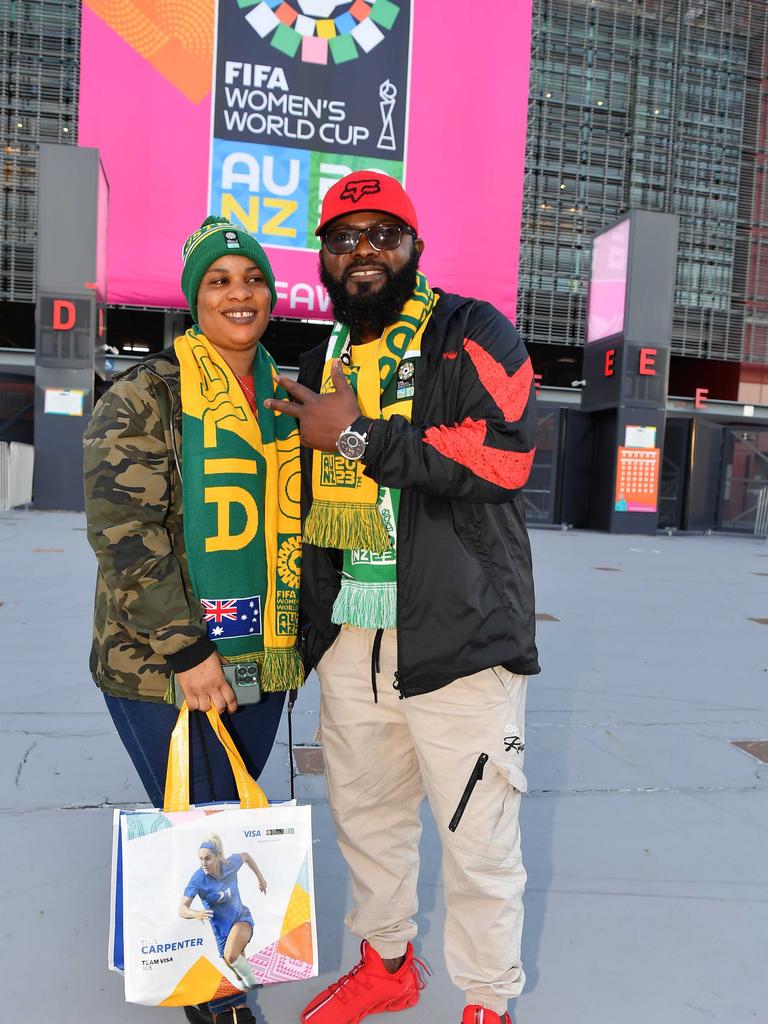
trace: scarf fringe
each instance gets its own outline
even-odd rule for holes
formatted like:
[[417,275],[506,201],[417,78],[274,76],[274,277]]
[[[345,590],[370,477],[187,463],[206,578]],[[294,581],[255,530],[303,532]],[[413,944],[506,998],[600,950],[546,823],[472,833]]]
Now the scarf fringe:
[[258,653],[255,658],[260,668],[260,688],[264,693],[289,691],[302,687],[305,679],[303,662],[299,650],[295,648],[270,648]]
[[370,583],[344,579],[338,596],[334,604],[331,621],[335,624],[347,624],[366,629],[389,629],[396,628],[397,620],[397,582]]
[[361,549],[378,553],[391,551],[391,542],[377,505],[339,505],[331,502],[315,499],[306,518],[303,535],[304,542],[327,548],[350,550]]

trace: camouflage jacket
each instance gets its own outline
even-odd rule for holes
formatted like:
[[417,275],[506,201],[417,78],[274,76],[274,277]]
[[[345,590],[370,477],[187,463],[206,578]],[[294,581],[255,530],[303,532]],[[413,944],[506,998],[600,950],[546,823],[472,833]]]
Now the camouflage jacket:
[[98,564],[90,670],[98,686],[113,696],[162,701],[172,671],[182,671],[202,662],[215,648],[207,636],[200,609],[189,580],[183,534],[181,484],[181,414],[179,365],[172,350],[166,350],[122,374],[97,404],[84,436],[85,497],[89,541],[97,556]]

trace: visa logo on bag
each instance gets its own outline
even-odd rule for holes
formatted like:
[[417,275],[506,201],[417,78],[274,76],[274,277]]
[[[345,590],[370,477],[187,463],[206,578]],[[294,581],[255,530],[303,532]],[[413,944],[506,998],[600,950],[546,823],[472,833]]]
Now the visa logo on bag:
[[[265,833],[267,837],[295,835],[295,828],[278,828],[276,829],[267,829]],[[246,838],[261,838],[262,834],[261,830],[244,830],[242,835]]]

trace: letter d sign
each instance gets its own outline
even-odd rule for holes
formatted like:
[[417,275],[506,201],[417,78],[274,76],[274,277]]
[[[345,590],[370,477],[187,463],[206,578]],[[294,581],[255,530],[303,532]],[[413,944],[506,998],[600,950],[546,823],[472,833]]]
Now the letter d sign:
[[70,330],[76,325],[76,309],[74,303],[67,300],[53,299],[53,328],[56,330]]

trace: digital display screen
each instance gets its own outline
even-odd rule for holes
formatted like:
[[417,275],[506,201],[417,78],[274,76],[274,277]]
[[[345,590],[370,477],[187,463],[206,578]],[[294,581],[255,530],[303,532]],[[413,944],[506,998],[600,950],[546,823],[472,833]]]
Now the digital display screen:
[[624,328],[629,245],[630,222],[628,218],[612,228],[596,236],[593,241],[587,324],[587,339],[588,344],[619,334]]
[[625,429],[625,447],[630,448],[653,449],[656,445],[656,440],[657,428],[654,426],[641,426],[627,425]]
[[85,391],[77,389],[64,389],[44,388],[44,413],[49,414],[72,416],[84,416],[84,401]]

